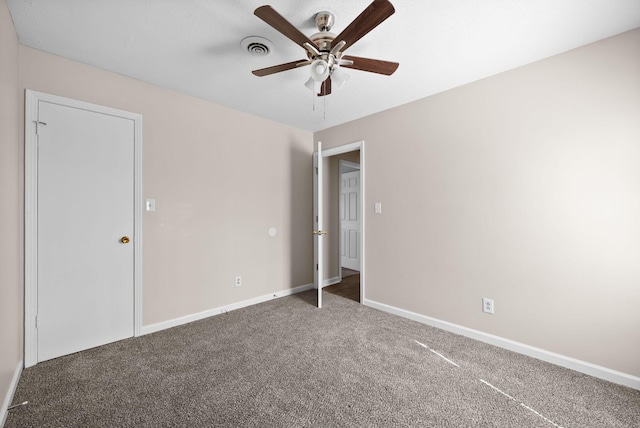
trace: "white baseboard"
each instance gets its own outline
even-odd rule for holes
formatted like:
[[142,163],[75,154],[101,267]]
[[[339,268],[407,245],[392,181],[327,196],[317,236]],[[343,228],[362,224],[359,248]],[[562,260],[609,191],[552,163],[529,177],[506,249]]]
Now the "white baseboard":
[[331,285],[339,283],[342,280],[340,276],[336,277],[330,278],[329,279],[325,279],[323,282],[323,288]]
[[8,410],[8,408],[11,404],[13,400],[17,387],[23,368],[23,361],[21,360],[18,364],[16,368],[8,390],[4,400],[0,409],[0,427],[3,427],[6,421]]
[[640,390],[640,377],[635,376],[562,355],[490,334],[412,312],[371,300],[365,298],[364,305],[409,319],[434,327],[474,339],[547,362],[621,385]]
[[313,288],[313,284],[307,284],[301,286],[276,292],[239,302],[211,309],[197,313],[145,326],[141,327],[141,335],[144,335],[185,324],[238,309],[265,302],[273,299],[287,296],[308,290]]

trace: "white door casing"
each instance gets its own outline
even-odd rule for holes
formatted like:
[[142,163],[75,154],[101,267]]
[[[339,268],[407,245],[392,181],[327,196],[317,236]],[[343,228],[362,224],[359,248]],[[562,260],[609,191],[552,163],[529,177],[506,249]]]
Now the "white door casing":
[[[141,321],[140,298],[141,274],[141,116],[131,113],[31,91],[27,91],[27,107],[25,129],[26,189],[25,228],[25,366],[29,367],[37,362],[140,334]],[[120,242],[122,236],[129,236],[130,243]]]
[[360,174],[360,170],[340,174],[340,181],[341,185],[340,192],[340,248],[341,266],[354,270],[360,271]]

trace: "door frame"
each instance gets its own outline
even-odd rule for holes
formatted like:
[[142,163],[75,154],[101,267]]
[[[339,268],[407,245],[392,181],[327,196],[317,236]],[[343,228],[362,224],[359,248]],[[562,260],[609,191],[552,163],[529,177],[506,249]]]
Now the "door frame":
[[24,368],[38,364],[36,319],[38,304],[38,285],[37,280],[38,262],[37,258],[38,250],[37,230],[38,220],[38,157],[37,140],[38,126],[43,125],[38,120],[38,103],[42,101],[131,120],[134,124],[134,228],[133,236],[134,251],[134,278],[134,312],[133,326],[134,336],[140,336],[142,321],[142,210],[143,205],[142,194],[142,115],[112,108],[39,92],[26,89],[25,96],[25,199],[24,224],[25,229],[24,254],[25,259],[24,318]]
[[366,207],[366,197],[365,190],[366,170],[365,141],[362,140],[328,149],[322,150],[322,159],[332,156],[360,150],[360,185],[361,231],[359,244],[361,249],[360,270],[360,302],[362,305],[365,300],[366,280],[366,273],[365,269],[366,263],[365,238],[366,232],[366,213],[364,207]]

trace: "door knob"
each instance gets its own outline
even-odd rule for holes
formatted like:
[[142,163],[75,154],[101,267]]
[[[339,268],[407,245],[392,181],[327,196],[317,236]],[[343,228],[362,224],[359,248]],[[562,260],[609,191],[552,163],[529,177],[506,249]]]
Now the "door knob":
[[130,242],[130,238],[128,236],[124,236],[120,239],[121,243],[126,244]]

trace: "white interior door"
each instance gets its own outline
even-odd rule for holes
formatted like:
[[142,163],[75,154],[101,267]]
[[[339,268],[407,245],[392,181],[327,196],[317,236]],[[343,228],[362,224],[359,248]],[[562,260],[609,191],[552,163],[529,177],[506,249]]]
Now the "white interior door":
[[313,155],[313,170],[314,198],[313,222],[314,226],[314,286],[317,290],[317,304],[318,308],[322,308],[323,263],[324,265],[323,254],[323,238],[326,233],[323,228],[323,163],[321,142],[317,142],[317,150]]
[[360,271],[360,171],[353,171],[341,174],[340,204],[341,254],[341,266],[354,270]]
[[37,360],[42,361],[134,336],[134,120],[49,102],[38,101],[37,208]]

